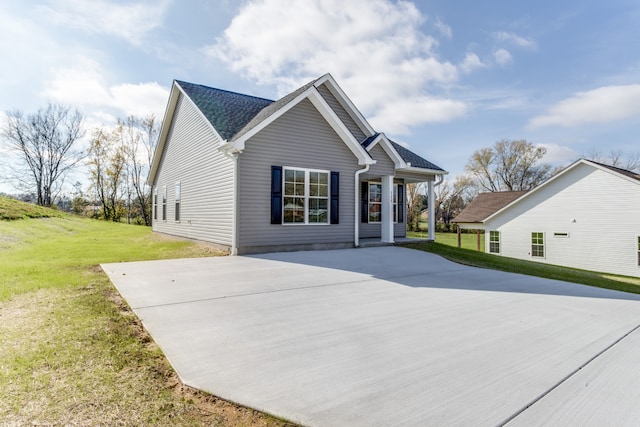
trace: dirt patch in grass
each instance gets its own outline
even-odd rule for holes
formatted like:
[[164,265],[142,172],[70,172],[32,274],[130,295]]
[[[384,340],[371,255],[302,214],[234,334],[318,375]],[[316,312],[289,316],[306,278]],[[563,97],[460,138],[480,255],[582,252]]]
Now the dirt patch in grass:
[[289,423],[231,403],[184,385],[139,321],[107,279],[103,274],[85,287],[68,290],[46,289],[19,295],[0,303],[0,426],[44,425],[121,426],[294,426]]

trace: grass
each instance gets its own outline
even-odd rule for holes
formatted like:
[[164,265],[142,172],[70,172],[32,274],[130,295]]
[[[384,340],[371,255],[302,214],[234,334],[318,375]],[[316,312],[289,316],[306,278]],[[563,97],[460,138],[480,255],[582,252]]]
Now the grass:
[[[184,257],[221,255],[209,247],[160,237],[145,227],[110,223],[60,215],[54,216],[45,211],[41,218],[0,222],[0,367],[0,425],[56,425],[183,426],[290,425],[283,421],[183,386],[163,355],[99,267],[98,263]],[[18,217],[17,212],[31,212],[31,206],[20,207],[11,202],[10,217]]]
[[[453,239],[446,235],[447,233],[437,233],[436,242],[428,243],[413,243],[404,246],[440,255],[452,261],[467,265],[546,278],[577,283],[597,287],[633,293],[640,293],[640,278],[608,274],[570,268],[499,256],[477,251],[474,244],[474,249],[464,248],[458,248],[456,234],[452,233]],[[471,235],[475,242],[475,235]]]
[[49,209],[33,204],[21,202],[7,197],[0,196],[0,220],[14,220],[30,218],[55,217],[60,217],[64,215],[60,212],[52,209]]

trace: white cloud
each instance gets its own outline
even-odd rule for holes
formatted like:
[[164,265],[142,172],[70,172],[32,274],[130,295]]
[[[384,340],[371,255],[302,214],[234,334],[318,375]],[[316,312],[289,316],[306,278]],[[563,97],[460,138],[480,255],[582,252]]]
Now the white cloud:
[[640,83],[630,85],[607,86],[584,92],[578,92],[573,96],[559,102],[550,108],[545,114],[533,118],[528,122],[528,127],[533,129],[552,126],[570,127],[593,123],[608,123],[625,120],[633,117],[637,120],[640,115]]
[[496,50],[493,55],[494,55],[494,59],[497,64],[501,66],[505,66],[513,61],[512,57],[509,51],[505,49],[501,48],[501,49]]
[[48,20],[62,26],[79,29],[86,32],[106,34],[124,39],[135,45],[140,45],[145,35],[161,25],[169,4],[169,0],[138,2],[134,3],[128,2],[121,4],[106,0],[49,0],[46,5],[37,7],[40,14]]
[[[446,108],[444,112],[431,108],[436,99],[435,94],[458,80],[458,68],[450,62],[439,59],[435,51],[437,40],[419,29],[425,19],[412,2],[382,0],[319,0],[302,2],[294,0],[250,0],[240,11],[216,43],[203,49],[207,54],[223,60],[231,70],[262,84],[276,84],[281,96],[314,78],[330,72],[367,117],[374,117],[371,124],[393,126],[380,112],[386,112],[400,120],[395,128],[405,132],[414,124],[451,120],[465,110],[460,102],[442,99],[436,102]],[[402,105],[402,112],[392,111],[389,105]],[[391,128],[379,128],[386,132]]]
[[439,33],[445,37],[449,39],[451,39],[453,35],[452,28],[440,20],[440,18],[439,18],[435,20],[434,26]]
[[410,98],[401,98],[392,100],[387,102],[372,116],[370,120],[373,126],[386,132],[394,134],[407,134],[411,132],[409,127],[427,123],[446,122],[466,114],[468,110],[467,105],[462,102],[425,96],[417,96]]
[[48,83],[43,93],[44,96],[57,102],[78,107],[85,110],[91,110],[96,117],[107,118],[112,115],[100,109],[115,109],[119,115],[127,115],[145,116],[152,113],[159,118],[163,116],[169,91],[155,82],[151,82],[132,84],[128,83],[111,85],[107,82],[98,63],[88,58],[80,57],[75,61],[78,65],[71,68],[60,68],[53,73],[53,78]]
[[558,165],[565,165],[576,160],[578,157],[578,153],[574,150],[569,147],[556,144],[535,144],[538,146],[544,147],[547,151],[542,161]]
[[474,53],[470,52],[466,54],[464,61],[459,65],[460,70],[465,73],[469,73],[476,70],[481,68],[485,68],[487,65],[483,63],[479,57]]
[[499,41],[503,41],[522,48],[535,49],[537,46],[534,40],[529,38],[525,38],[514,33],[506,32],[494,32],[493,37]]

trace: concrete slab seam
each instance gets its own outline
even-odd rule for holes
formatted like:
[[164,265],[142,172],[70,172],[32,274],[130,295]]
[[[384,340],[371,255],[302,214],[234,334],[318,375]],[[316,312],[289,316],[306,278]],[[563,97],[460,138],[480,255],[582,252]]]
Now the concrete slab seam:
[[564,377],[558,382],[535,398],[504,421],[497,425],[501,427],[508,424],[553,391],[595,360],[622,341],[637,330],[640,329],[640,324],[639,324],[599,352]]

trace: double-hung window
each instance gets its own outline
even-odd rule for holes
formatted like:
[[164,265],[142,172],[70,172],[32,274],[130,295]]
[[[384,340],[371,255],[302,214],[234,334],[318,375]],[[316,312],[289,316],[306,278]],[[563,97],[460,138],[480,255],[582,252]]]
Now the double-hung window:
[[638,266],[640,266],[640,236],[638,236],[638,248],[637,246],[638,252]]
[[489,252],[491,253],[495,253],[499,254],[500,252],[500,232],[498,231],[490,231],[489,234]]
[[158,201],[158,194],[157,187],[154,186],[153,191],[153,219],[156,220],[157,220],[157,215],[158,205],[157,207]]
[[163,221],[166,220],[167,212],[167,205],[166,207],[167,201],[167,185],[163,186],[162,201],[162,219]]
[[283,194],[283,224],[329,224],[329,182],[330,172],[328,171],[288,168],[283,168],[284,191]]
[[532,257],[545,257],[544,242],[544,232],[532,232],[531,237],[532,235],[531,244],[531,253]]
[[[368,189],[368,223],[381,223],[382,199],[382,183],[369,182]],[[393,184],[393,222],[398,223],[398,194],[399,188],[398,184]]]
[[175,221],[180,221],[180,217],[181,195],[181,184],[179,181],[175,183]]

